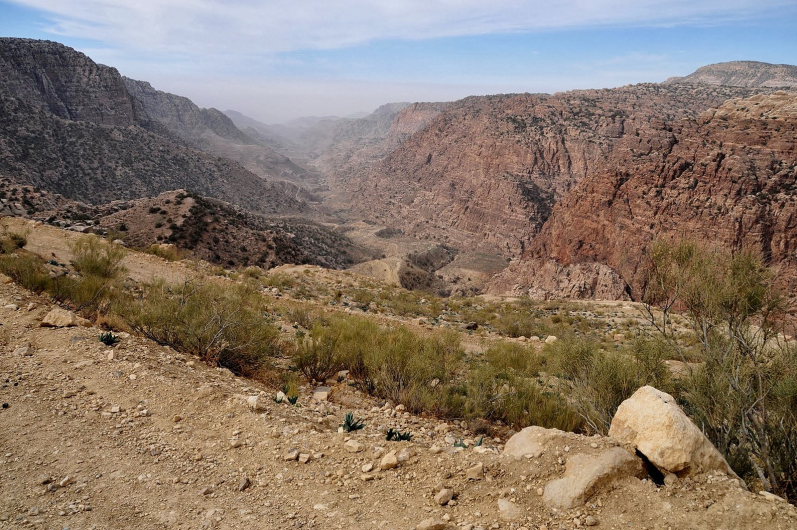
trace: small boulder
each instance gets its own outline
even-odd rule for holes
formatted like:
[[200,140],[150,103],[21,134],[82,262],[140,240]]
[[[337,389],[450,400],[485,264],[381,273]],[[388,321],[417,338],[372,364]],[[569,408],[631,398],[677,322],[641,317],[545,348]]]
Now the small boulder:
[[82,325],[88,325],[89,321],[78,316],[72,312],[61,308],[55,307],[45,315],[41,322],[41,327],[70,327]]
[[547,446],[553,443],[559,442],[563,443],[568,440],[568,434],[563,431],[556,429],[548,429],[537,426],[530,426],[513,435],[506,443],[502,454],[508,456],[515,458],[536,458],[543,454]]
[[258,395],[255,395],[247,397],[247,405],[250,410],[254,412],[262,412],[267,410],[267,405],[265,400]]
[[719,471],[731,476],[736,476],[721,454],[682,410],[671,395],[649,386],[643,386],[619,406],[611,424],[609,435],[620,442],[632,446],[641,453],[654,465],[665,474],[673,473],[681,477],[711,471]]
[[550,335],[551,336],[547,336],[544,342],[546,343],[544,344],[551,344],[559,340],[558,339],[556,336]]
[[577,454],[568,459],[564,475],[559,479],[549,482],[544,489],[543,500],[550,507],[565,509],[569,509],[582,505],[598,488],[615,480],[626,477],[637,477],[643,474],[642,461],[621,447],[612,447],[596,456]]

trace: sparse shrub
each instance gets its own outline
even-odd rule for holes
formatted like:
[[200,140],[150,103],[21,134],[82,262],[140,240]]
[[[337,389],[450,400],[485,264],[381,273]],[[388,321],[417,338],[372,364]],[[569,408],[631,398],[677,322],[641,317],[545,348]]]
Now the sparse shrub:
[[279,351],[278,330],[268,318],[265,300],[253,289],[245,285],[223,286],[212,282],[202,283],[187,283],[177,286],[170,286],[159,282],[147,287],[141,296],[117,310],[128,320],[133,329],[158,342],[199,356],[206,362],[226,367],[238,374],[253,376],[268,365],[268,360]]
[[179,248],[173,245],[153,244],[146,248],[144,252],[157,256],[168,261],[178,261],[183,259],[182,253]]
[[352,432],[363,429],[365,427],[365,423],[360,419],[356,418],[352,412],[350,412],[345,415],[344,420],[341,426],[345,432]]
[[120,338],[113,333],[109,331],[110,332],[103,332],[99,337],[100,342],[106,345],[111,347],[115,345],[120,342]]
[[0,255],[0,270],[15,282],[32,291],[39,293],[50,289],[53,281],[43,263],[41,259],[31,254],[22,253]]
[[6,254],[10,254],[24,247],[27,243],[27,234],[18,232],[10,231],[4,228],[0,234],[0,252]]
[[514,370],[519,373],[534,376],[536,376],[543,367],[545,363],[545,358],[537,353],[533,348],[514,343],[506,342],[499,342],[488,348],[484,355],[487,362],[501,372],[507,373]]
[[386,434],[386,441],[411,441],[413,437],[412,433],[408,431],[405,432],[391,428],[389,428]]

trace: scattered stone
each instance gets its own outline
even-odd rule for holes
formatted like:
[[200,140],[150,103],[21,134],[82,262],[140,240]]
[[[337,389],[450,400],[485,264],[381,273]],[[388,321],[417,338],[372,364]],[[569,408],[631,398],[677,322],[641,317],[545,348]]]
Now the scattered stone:
[[622,443],[633,446],[661,471],[686,476],[717,470],[734,477],[736,476],[724,458],[677,404],[673,397],[650,386],[643,386],[619,406],[611,424],[609,435]]
[[598,525],[598,520],[593,516],[589,515],[584,519],[584,524],[587,526],[594,526]]
[[56,307],[46,314],[42,320],[40,325],[43,327],[72,327],[80,325],[88,325],[89,321],[78,316],[72,312],[61,308]]
[[519,520],[523,515],[522,509],[508,499],[500,498],[498,500],[498,508],[501,519],[508,521]]
[[440,519],[433,518],[429,518],[422,521],[416,526],[416,530],[445,530],[451,527],[446,522]]
[[372,463],[365,463],[361,468],[362,472],[367,473],[372,471],[374,467]]
[[396,454],[396,450],[391,451],[383,456],[380,462],[380,470],[387,470],[392,469],[398,467],[399,463]]
[[415,453],[414,449],[410,448],[402,448],[397,454],[397,459],[399,463],[404,463],[408,461]]
[[320,386],[313,391],[312,398],[319,401],[328,401],[331,390],[330,386]]
[[239,481],[237,485],[237,490],[240,491],[244,491],[250,487],[251,486],[251,482],[249,478],[245,476],[239,480]]
[[544,344],[551,344],[559,340],[558,339],[556,336],[550,335],[548,336],[547,336],[544,342],[546,343]]
[[62,488],[74,483],[75,482],[75,478],[71,476],[66,476],[58,483],[59,487],[63,487]]
[[17,356],[32,356],[33,354],[33,347],[28,344],[17,347],[14,351],[13,354]]
[[345,442],[344,447],[348,452],[353,453],[358,453],[364,451],[364,445],[356,439],[351,439]]
[[568,509],[582,505],[594,492],[598,488],[620,478],[641,476],[643,472],[641,460],[621,447],[613,447],[596,456],[581,454],[573,455],[567,462],[564,476],[547,484],[544,489],[543,500],[549,506],[557,508]]
[[298,459],[299,462],[304,464],[308,463],[311,459],[311,454],[307,453],[300,453]]
[[484,475],[484,466],[482,462],[480,462],[475,465],[467,469],[465,473],[467,480],[481,480]]
[[445,488],[439,491],[435,496],[434,499],[436,503],[442,506],[447,505],[453,498],[453,490]]
[[284,455],[283,459],[286,461],[294,461],[298,460],[300,454],[299,450],[294,448],[295,449],[291,449]]
[[267,404],[263,398],[257,395],[247,397],[247,404],[250,410],[254,412],[262,412],[267,410]]
[[206,487],[201,490],[200,491],[200,495],[206,496],[212,494],[213,492],[212,488],[208,487]]

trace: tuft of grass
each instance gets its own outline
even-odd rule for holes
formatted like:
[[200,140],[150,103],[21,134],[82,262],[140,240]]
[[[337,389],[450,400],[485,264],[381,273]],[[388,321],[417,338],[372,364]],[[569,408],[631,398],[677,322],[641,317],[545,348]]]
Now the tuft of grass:
[[363,429],[365,426],[365,422],[360,419],[356,418],[352,412],[348,412],[345,416],[343,422],[341,426],[345,432],[352,432]]
[[168,244],[153,244],[146,248],[143,252],[157,256],[168,261],[178,261],[183,259],[182,252],[176,246]]
[[70,246],[74,256],[72,264],[79,273],[85,276],[93,276],[106,279],[114,279],[122,275],[126,269],[120,264],[127,252],[123,246],[106,241],[94,235],[88,235],[77,240]]

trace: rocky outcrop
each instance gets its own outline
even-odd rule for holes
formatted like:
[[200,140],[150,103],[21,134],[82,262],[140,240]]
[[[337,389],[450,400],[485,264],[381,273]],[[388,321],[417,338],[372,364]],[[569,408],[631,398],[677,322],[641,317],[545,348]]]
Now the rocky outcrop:
[[677,404],[672,396],[649,386],[643,386],[619,406],[611,424],[609,436],[632,447],[644,456],[663,473],[673,473],[682,477],[712,471],[719,471],[731,476],[736,476],[724,458],[699,429],[686,415]]
[[665,82],[669,84],[680,83],[703,84],[748,87],[797,87],[797,66],[785,64],[773,64],[755,61],[732,61],[703,66],[688,76],[671,78]]

